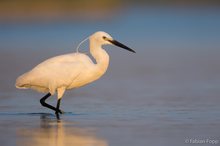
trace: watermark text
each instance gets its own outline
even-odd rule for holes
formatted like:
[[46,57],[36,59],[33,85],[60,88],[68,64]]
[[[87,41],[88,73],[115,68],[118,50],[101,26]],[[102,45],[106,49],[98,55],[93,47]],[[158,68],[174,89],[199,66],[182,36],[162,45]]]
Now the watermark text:
[[186,144],[213,144],[214,145],[219,144],[219,140],[210,138],[206,138],[202,139],[198,138],[186,138],[185,141]]

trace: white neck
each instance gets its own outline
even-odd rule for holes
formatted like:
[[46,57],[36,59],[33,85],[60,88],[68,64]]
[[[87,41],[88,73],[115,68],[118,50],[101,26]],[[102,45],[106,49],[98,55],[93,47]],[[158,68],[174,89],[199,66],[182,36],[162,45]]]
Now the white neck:
[[109,56],[105,50],[101,47],[101,45],[95,42],[90,40],[90,52],[96,61],[96,66],[98,69],[97,71],[102,74],[104,74],[106,71],[108,67],[109,63]]

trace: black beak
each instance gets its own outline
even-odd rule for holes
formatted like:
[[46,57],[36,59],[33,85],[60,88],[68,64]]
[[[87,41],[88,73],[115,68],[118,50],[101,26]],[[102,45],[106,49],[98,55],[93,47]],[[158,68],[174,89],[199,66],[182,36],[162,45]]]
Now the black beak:
[[137,53],[135,51],[121,43],[115,40],[112,40],[108,39],[109,42],[117,46],[132,52],[135,53]]

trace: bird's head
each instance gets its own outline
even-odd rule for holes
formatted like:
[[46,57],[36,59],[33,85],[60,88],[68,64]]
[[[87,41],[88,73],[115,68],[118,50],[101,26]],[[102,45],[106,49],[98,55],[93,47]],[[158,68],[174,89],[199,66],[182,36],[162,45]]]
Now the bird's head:
[[135,53],[135,51],[121,43],[115,40],[107,33],[102,31],[99,31],[95,33],[90,36],[90,40],[96,42],[97,44],[104,45],[110,44],[111,45],[115,45],[122,48],[132,52]]

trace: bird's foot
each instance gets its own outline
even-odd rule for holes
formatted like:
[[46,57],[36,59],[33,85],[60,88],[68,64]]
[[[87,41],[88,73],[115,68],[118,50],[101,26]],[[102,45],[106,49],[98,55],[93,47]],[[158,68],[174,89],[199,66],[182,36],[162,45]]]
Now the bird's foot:
[[59,114],[63,114],[65,112],[59,109],[56,109],[55,113],[56,115]]
[[65,113],[63,110],[59,110],[60,112],[58,113],[63,114]]

